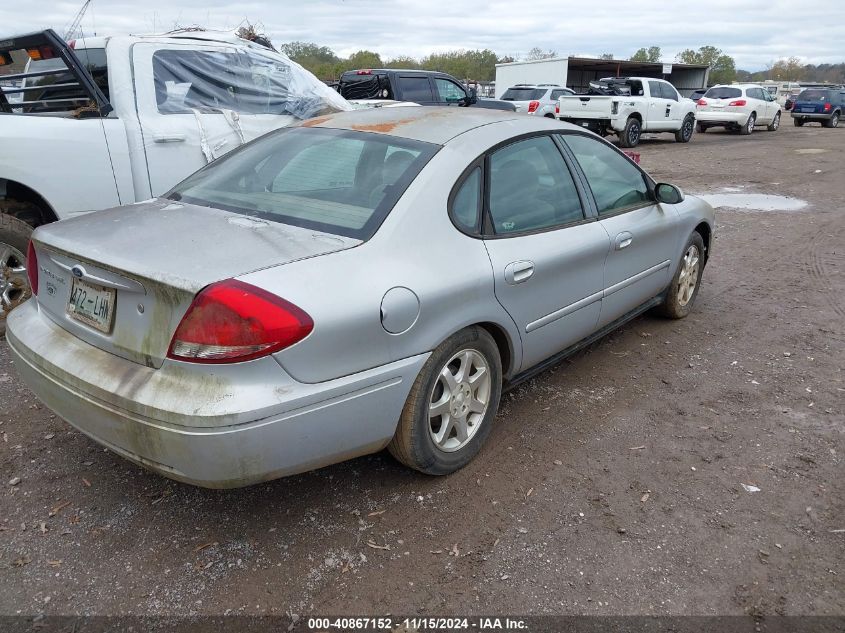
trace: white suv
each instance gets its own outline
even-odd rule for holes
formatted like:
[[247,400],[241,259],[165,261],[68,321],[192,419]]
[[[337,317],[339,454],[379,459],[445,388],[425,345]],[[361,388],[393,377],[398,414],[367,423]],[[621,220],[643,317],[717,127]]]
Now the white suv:
[[512,102],[519,112],[548,117],[555,118],[555,107],[559,97],[576,94],[571,89],[554,84],[517,84],[506,91],[501,100]]
[[780,126],[781,108],[774,96],[757,84],[734,84],[732,85],[718,85],[710,88],[697,103],[696,116],[698,133],[704,133],[709,127],[722,127],[746,135],[752,133],[756,125],[766,125],[768,130],[775,131]]

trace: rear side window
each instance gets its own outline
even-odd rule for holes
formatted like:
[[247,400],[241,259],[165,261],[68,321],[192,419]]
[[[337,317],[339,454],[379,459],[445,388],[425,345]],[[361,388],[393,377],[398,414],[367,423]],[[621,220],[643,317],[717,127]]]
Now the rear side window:
[[311,128],[288,128],[269,134],[210,164],[175,187],[166,197],[214,208],[359,239],[369,239],[422,168],[438,149],[436,145],[373,133]]
[[461,228],[469,232],[476,232],[479,228],[479,218],[481,206],[481,166],[474,168],[464,180],[453,199],[451,207],[452,216],[456,224]]
[[563,96],[567,96],[573,94],[571,91],[567,90],[559,89],[561,90],[553,90],[550,97],[552,100],[556,100]]
[[[20,92],[14,102],[23,104],[22,111],[28,113],[70,111],[89,105],[90,97],[59,56],[50,59],[32,60],[26,66],[26,73],[46,73],[39,77],[28,77],[23,80],[20,87],[28,89]],[[108,75],[105,48],[75,49],[76,56],[92,77],[107,99],[109,95]]]
[[742,90],[738,88],[726,87],[715,87],[710,89],[705,93],[704,98],[719,99],[730,99],[742,97]]
[[585,175],[597,205],[599,216],[606,216],[628,208],[637,207],[652,201],[649,189],[643,174],[629,160],[602,141],[581,135],[566,135],[562,137],[575,156]]
[[489,210],[494,232],[501,234],[538,230],[582,220],[584,215],[579,195],[571,174],[560,152],[552,139],[546,135],[527,139],[508,146],[495,152],[490,158]]
[[434,101],[429,80],[427,76],[415,77],[407,76],[397,78],[401,94],[403,100],[421,102],[429,102]]

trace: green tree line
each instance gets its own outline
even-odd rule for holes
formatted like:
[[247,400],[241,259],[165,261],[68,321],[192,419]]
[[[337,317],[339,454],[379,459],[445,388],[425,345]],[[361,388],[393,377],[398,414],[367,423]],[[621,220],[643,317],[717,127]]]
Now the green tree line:
[[[383,59],[378,53],[362,49],[343,59],[328,47],[308,42],[295,41],[283,44],[279,47],[284,53],[323,80],[337,80],[344,71],[371,68],[394,68],[438,70],[462,79],[485,81],[495,80],[495,64],[516,61],[511,57],[501,57],[491,50],[458,50],[432,54],[419,59],[409,56],[401,56]],[[715,46],[702,46],[696,50],[688,49],[678,54],[674,61],[678,63],[710,65],[709,85],[729,83],[736,81],[760,81],[767,80],[845,83],[845,64],[802,64],[796,56],[771,62],[764,71],[753,72],[737,69],[734,58]],[[629,59],[642,62],[662,62],[662,50],[658,45],[638,49]],[[528,54],[527,59],[542,59],[556,56],[556,52],[534,48]],[[613,54],[605,53],[601,58],[613,60]]]
[[323,80],[337,80],[343,72],[349,70],[373,68],[392,68],[438,70],[462,79],[471,79],[479,81],[492,81],[495,77],[495,64],[514,60],[511,58],[500,58],[490,49],[435,53],[419,59],[408,56],[400,56],[389,59],[382,59],[378,53],[366,50],[357,51],[347,58],[341,58],[328,47],[306,42],[291,42],[280,45],[280,49],[292,59]]

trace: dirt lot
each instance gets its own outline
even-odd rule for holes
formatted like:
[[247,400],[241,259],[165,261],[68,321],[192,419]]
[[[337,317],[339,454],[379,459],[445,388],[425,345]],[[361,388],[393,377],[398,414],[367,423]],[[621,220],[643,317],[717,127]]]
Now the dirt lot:
[[810,202],[805,210],[788,213],[720,209],[715,247],[693,315],[681,322],[643,316],[555,369],[507,394],[486,448],[468,468],[448,478],[428,478],[402,468],[385,453],[244,490],[209,491],[178,484],[146,472],[103,450],[44,409],[16,378],[5,343],[0,343],[0,614],[402,613],[669,614],[845,614],[845,377],[843,367],[845,340],[845,129],[793,128],[788,118],[779,132],[759,130],[747,138],[712,130],[683,146],[664,136],[641,144],[642,164],[658,179],[674,182],[689,192],[717,192],[723,187],[793,196]]

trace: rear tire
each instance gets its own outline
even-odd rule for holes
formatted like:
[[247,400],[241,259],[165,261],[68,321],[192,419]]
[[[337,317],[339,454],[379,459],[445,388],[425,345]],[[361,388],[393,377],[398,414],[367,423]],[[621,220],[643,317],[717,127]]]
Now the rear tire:
[[705,134],[708,128],[700,122],[699,122],[697,123],[696,124],[696,131],[700,134]]
[[739,129],[740,135],[749,135],[753,133],[756,122],[756,114],[752,112],[749,116],[747,122]]
[[691,311],[699,290],[704,267],[704,257],[705,251],[703,239],[700,233],[694,231],[689,238],[684,250],[676,272],[666,292],[665,302],[656,309],[658,313],[668,318],[679,319],[686,317]]
[[30,225],[15,217],[4,213],[0,213],[0,336],[4,336],[6,328],[6,319],[10,311],[28,299],[32,295],[26,271],[26,256],[28,243],[33,229]]
[[639,142],[641,133],[641,124],[636,118],[630,117],[627,121],[624,130],[619,133],[619,143],[622,148],[632,148],[637,146]]
[[838,127],[840,117],[838,113],[834,112],[830,119],[823,123],[824,127],[833,128]]
[[695,128],[695,118],[693,114],[688,114],[683,121],[680,129],[675,132],[675,141],[681,143],[688,143],[692,138]]
[[444,475],[457,471],[473,459],[490,433],[499,403],[502,381],[501,359],[497,345],[491,335],[481,327],[474,326],[460,331],[447,339],[436,348],[424,365],[412,387],[403,409],[397,429],[387,449],[397,460],[409,467],[430,475]]
[[778,112],[772,121],[767,127],[767,131],[775,131],[779,128],[781,116],[781,112]]
[[795,127],[801,127],[804,125],[804,121],[798,118],[793,118],[793,123]]

